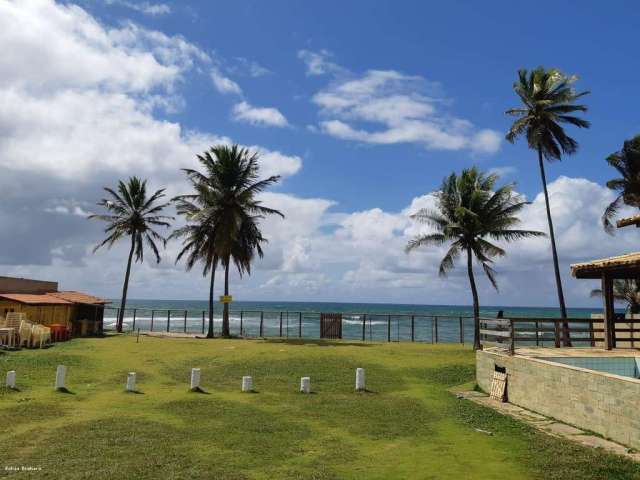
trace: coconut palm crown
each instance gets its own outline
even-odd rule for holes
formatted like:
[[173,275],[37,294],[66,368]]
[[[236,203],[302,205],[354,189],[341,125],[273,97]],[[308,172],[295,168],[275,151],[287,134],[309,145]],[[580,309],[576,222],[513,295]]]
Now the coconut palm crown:
[[625,205],[640,209],[640,134],[633,138],[624,142],[622,149],[609,155],[606,160],[609,165],[616,169],[620,176],[611,180],[607,181],[606,186],[615,192],[617,196],[607,207],[602,217],[603,225],[607,232],[612,233],[614,230],[612,221],[615,217],[622,205]]
[[414,220],[432,227],[436,232],[421,234],[410,240],[405,249],[409,252],[420,247],[450,245],[439,265],[439,274],[444,277],[455,266],[455,262],[462,254],[466,254],[467,271],[473,298],[474,328],[474,348],[480,348],[479,325],[479,303],[473,268],[473,257],[479,263],[494,288],[498,289],[495,273],[492,267],[493,259],[506,255],[505,250],[495,242],[510,242],[530,237],[543,236],[545,233],[514,228],[521,222],[516,215],[528,203],[513,191],[514,184],[507,184],[494,190],[498,176],[494,174],[486,175],[474,167],[462,171],[460,175],[453,173],[444,180],[439,191],[435,193],[436,203],[435,209],[423,209],[411,216]]
[[106,209],[108,213],[104,214],[91,214],[88,218],[107,222],[107,226],[104,231],[107,237],[94,248],[94,252],[103,247],[111,248],[116,242],[129,236],[131,241],[124,282],[120,308],[116,325],[117,331],[122,331],[132,261],[135,255],[136,262],[143,262],[145,245],[149,246],[158,264],[161,259],[156,241],[166,246],[166,239],[156,231],[155,227],[169,227],[169,221],[172,217],[160,214],[169,204],[158,202],[165,196],[164,189],[157,190],[151,196],[147,196],[146,180],[142,180],[135,176],[130,178],[127,182],[119,181],[116,190],[105,186],[104,191],[110,196],[99,201],[97,205]]

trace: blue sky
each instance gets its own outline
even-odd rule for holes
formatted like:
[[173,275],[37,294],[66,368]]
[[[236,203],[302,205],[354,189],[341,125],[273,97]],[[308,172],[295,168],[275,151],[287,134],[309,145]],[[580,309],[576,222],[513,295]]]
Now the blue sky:
[[576,173],[602,183],[611,173],[602,165],[603,158],[619,145],[620,141],[640,130],[636,108],[628,93],[633,92],[638,74],[635,47],[640,19],[634,2],[611,2],[605,6],[596,2],[540,2],[525,15],[513,2],[487,2],[479,8],[477,2],[325,1],[320,8],[307,2],[281,1],[236,1],[230,2],[166,2],[172,12],[166,15],[146,16],[124,6],[89,3],[88,8],[107,21],[118,23],[123,17],[131,17],[145,26],[183,37],[229,62],[241,57],[267,68],[271,73],[255,78],[245,76],[235,78],[252,104],[277,106],[293,126],[285,129],[257,128],[229,120],[229,110],[237,99],[215,94],[208,79],[196,74],[187,79],[184,93],[188,108],[170,117],[189,127],[223,132],[235,140],[249,144],[256,143],[304,156],[304,172],[287,181],[287,191],[304,196],[324,196],[328,188],[343,208],[351,210],[374,207],[401,209],[409,199],[437,186],[445,174],[475,162],[486,169],[507,166],[518,170],[509,180],[517,180],[522,191],[533,196],[539,189],[539,177],[532,155],[525,148],[503,144],[495,155],[470,155],[468,151],[429,151],[415,144],[372,146],[338,140],[309,132],[305,126],[318,123],[317,109],[309,99],[327,84],[326,78],[308,77],[297,54],[301,49],[332,52],[331,60],[357,74],[372,69],[397,71],[438,83],[448,113],[467,119],[480,127],[505,132],[511,120],[502,113],[517,102],[511,88],[518,67],[556,66],[581,77],[577,87],[593,91],[586,99],[593,127],[589,132],[573,132],[581,145],[580,154],[548,169],[550,178]]
[[[538,2],[531,12],[513,2],[344,2],[248,1],[210,2],[107,0],[56,2],[52,0],[13,0],[0,4],[0,45],[7,54],[0,61],[0,116],[1,220],[15,227],[0,233],[0,273],[66,280],[66,288],[86,289],[115,297],[122,281],[122,247],[94,255],[90,249],[101,236],[100,226],[83,218],[95,209],[101,187],[133,173],[146,177],[153,187],[167,187],[169,194],[182,193],[186,187],[179,167],[195,166],[195,154],[217,142],[238,142],[261,152],[265,174],[282,174],[282,182],[263,199],[286,212],[286,221],[270,220],[263,225],[271,243],[251,278],[234,279],[236,297],[249,300],[273,299],[429,303],[467,303],[468,285],[462,268],[443,280],[435,275],[442,252],[435,250],[408,256],[402,250],[409,237],[422,230],[408,219],[418,208],[433,205],[432,194],[446,174],[473,164],[502,173],[504,181],[518,181],[518,190],[533,202],[521,215],[525,227],[546,230],[536,156],[521,143],[512,146],[503,140],[510,121],[503,111],[518,104],[511,87],[519,67],[553,66],[580,77],[575,87],[593,92],[585,98],[593,128],[585,131],[568,130],[581,143],[579,153],[547,168],[564,278],[570,306],[594,304],[587,294],[594,284],[569,277],[569,263],[635,250],[637,232],[619,232],[615,241],[603,233],[598,219],[612,196],[603,183],[614,174],[603,159],[640,130],[636,104],[638,7],[632,2]],[[481,299],[484,303],[555,305],[548,242],[536,240],[510,247],[509,256],[496,263],[502,288],[497,294],[481,279]],[[198,272],[187,272],[173,261],[179,244],[170,244],[160,265],[136,265],[131,287],[134,298],[201,298],[207,289]]]

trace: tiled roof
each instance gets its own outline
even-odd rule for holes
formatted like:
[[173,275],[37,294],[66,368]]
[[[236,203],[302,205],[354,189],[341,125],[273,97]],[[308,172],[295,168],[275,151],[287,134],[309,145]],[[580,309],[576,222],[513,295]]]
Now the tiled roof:
[[0,299],[4,299],[26,304],[41,305],[70,305],[74,303],[48,294],[27,294],[5,293],[0,293]]
[[97,297],[79,292],[71,291],[64,291],[62,292],[53,292],[42,294],[29,294],[7,293],[0,293],[0,299],[4,299],[18,302],[26,304],[39,305],[61,305],[84,304],[103,305],[111,302]]
[[73,303],[94,304],[104,304],[111,303],[110,301],[84,293],[75,291],[63,291],[59,292],[52,292],[47,294]]

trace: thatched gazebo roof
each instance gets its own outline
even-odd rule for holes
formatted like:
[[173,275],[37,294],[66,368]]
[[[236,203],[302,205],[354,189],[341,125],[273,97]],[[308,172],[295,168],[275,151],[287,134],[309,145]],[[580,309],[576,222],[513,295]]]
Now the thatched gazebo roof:
[[638,214],[633,216],[629,217],[622,218],[616,222],[616,227],[620,228],[631,225],[635,225],[635,226],[640,228],[640,214]]
[[608,274],[613,278],[640,278],[640,252],[636,252],[627,254],[575,264],[571,265],[571,273],[575,278],[584,279],[600,279],[604,274]]

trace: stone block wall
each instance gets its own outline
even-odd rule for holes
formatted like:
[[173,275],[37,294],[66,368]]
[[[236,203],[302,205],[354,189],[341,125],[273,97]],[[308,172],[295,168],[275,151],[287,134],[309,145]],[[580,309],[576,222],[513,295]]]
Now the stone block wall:
[[489,391],[495,366],[505,367],[508,377],[507,387],[509,402],[530,410],[580,428],[593,431],[605,437],[640,450],[640,380],[580,368],[517,355],[511,356],[493,351],[477,351],[476,356],[476,374],[478,385],[485,391]]

